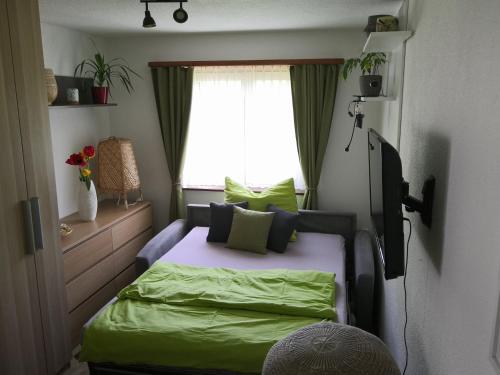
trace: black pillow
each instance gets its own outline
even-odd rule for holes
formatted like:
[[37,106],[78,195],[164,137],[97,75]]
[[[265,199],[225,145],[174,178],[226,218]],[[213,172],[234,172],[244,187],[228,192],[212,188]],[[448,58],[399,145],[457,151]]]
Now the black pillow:
[[207,236],[207,242],[227,242],[231,229],[233,217],[233,207],[236,206],[246,209],[248,208],[248,202],[241,202],[234,204],[220,204],[212,202],[210,204],[210,223],[209,232]]
[[276,252],[283,253],[286,249],[291,236],[297,224],[299,216],[298,214],[289,212],[281,209],[276,206],[269,204],[266,211],[275,213],[269,233],[267,244],[267,248]]

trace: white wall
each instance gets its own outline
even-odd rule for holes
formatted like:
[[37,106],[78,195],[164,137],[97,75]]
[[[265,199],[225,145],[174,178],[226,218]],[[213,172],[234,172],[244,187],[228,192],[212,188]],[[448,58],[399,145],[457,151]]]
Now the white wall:
[[[133,141],[145,198],[153,201],[155,216],[155,224],[157,231],[168,223],[168,208],[171,185],[162,144],[148,62],[158,60],[193,60],[301,58],[351,57],[359,54],[365,39],[365,35],[357,31],[327,31],[196,34],[113,38],[107,39],[110,55],[124,57],[145,79],[136,81],[136,91],[130,96],[123,92],[115,94],[120,108],[111,114],[111,126],[113,135],[130,137]],[[323,173],[318,190],[320,209],[354,212],[358,214],[360,227],[368,225],[367,217],[368,203],[366,139],[366,129],[357,132],[349,154],[343,151],[350,134],[352,123],[346,112],[347,105],[352,95],[359,92],[356,76],[346,82],[340,81],[331,134],[323,168]],[[185,192],[188,202],[206,203],[211,200],[223,200],[222,193]],[[379,106],[375,105],[367,117],[367,126],[379,123]]]
[[[79,151],[83,146],[92,144],[96,147],[99,140],[110,135],[110,127],[109,108],[80,108],[74,109],[64,108],[49,108],[49,115],[54,159],[59,216],[63,217],[77,211],[77,200],[76,191],[79,182],[77,168],[69,166],[65,162],[70,153]],[[90,38],[95,41],[98,48],[104,50],[103,40],[84,33],[58,26],[41,23],[45,67],[53,69],[55,75],[73,76],[75,66],[85,58],[93,56],[95,49]]]
[[[410,361],[408,374],[415,375],[487,375],[495,373],[490,358],[499,293],[500,237],[500,219],[498,197],[500,182],[500,102],[498,92],[500,76],[496,73],[500,64],[500,3],[496,0],[461,1],[457,0],[411,0],[409,8],[409,28],[416,33],[407,44],[401,147],[404,175],[409,180],[412,194],[418,197],[425,177],[432,172],[437,178],[434,220],[432,230],[425,229],[416,214],[410,214],[414,227],[414,235],[410,247],[408,278],[409,323],[408,330]],[[383,318],[380,332],[402,365],[404,354],[402,339],[403,305],[402,279],[384,283],[382,306]]]

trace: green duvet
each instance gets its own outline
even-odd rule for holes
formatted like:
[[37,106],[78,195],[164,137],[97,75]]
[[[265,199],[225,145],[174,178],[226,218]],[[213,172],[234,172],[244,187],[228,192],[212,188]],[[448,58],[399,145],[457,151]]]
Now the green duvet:
[[210,369],[222,369],[246,373],[260,373],[267,352],[274,343],[299,328],[327,319],[335,320],[335,274],[312,271],[268,270],[246,271],[218,268],[202,268],[157,262],[137,280],[119,293],[117,301],[104,310],[86,331],[80,359],[93,362],[112,362],[118,364],[139,364]]

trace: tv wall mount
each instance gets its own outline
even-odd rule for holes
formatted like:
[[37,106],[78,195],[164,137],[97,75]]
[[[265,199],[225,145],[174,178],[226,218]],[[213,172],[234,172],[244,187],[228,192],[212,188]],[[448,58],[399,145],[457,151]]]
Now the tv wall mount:
[[435,184],[435,177],[431,175],[425,181],[422,190],[422,201],[410,195],[409,194],[409,182],[403,181],[402,185],[402,189],[403,197],[402,202],[408,212],[419,212],[423,223],[425,225],[429,228],[431,228],[432,222],[432,216],[434,196]]

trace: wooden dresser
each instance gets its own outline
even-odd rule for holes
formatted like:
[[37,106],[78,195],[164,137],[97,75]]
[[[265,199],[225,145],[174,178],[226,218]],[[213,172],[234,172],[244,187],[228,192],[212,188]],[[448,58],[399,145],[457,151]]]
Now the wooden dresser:
[[150,202],[140,202],[126,210],[123,206],[117,207],[114,201],[108,200],[99,203],[98,213],[95,222],[84,222],[80,221],[77,213],[61,219],[61,222],[72,225],[73,231],[69,236],[60,239],[63,252],[64,270],[71,337],[73,346],[79,345],[82,325],[122,289],[136,278],[135,267],[135,256],[152,237],[152,208]]

